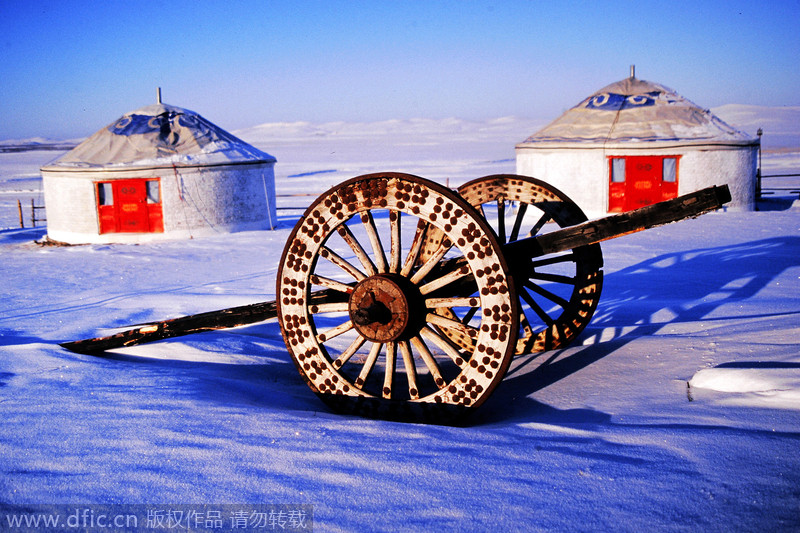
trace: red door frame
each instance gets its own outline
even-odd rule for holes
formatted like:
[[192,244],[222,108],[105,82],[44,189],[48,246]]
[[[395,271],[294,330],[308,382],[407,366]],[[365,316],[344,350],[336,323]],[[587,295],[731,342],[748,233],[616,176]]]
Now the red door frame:
[[130,179],[96,182],[95,186],[98,211],[99,233],[163,233],[163,215],[160,186],[160,178],[134,178]]
[[[678,187],[678,169],[680,156],[668,155],[670,156],[615,156],[609,157],[609,195],[608,212],[624,212],[665,200],[677,197]],[[615,160],[619,161],[615,170]]]

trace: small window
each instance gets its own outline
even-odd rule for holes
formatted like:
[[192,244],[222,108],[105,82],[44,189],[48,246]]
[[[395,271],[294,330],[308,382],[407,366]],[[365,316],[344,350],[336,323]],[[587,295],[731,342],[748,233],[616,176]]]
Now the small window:
[[614,183],[621,183],[625,182],[626,176],[626,162],[624,158],[612,158],[612,168],[611,181]]
[[113,205],[113,198],[112,183],[98,183],[97,186],[98,201],[98,205],[102,206],[105,205]]
[[160,192],[159,181],[155,180],[149,180],[146,182],[147,200],[147,204],[156,204],[160,203]]
[[663,182],[673,183],[677,181],[677,159],[672,157],[668,158],[664,158],[662,165],[662,178]]

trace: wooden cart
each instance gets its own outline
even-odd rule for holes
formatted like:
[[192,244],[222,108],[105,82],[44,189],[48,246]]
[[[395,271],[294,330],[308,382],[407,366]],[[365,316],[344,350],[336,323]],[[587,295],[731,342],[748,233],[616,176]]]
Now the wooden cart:
[[542,181],[519,175],[492,175],[466,183],[456,192],[424,178],[398,173],[379,173],[357,177],[332,188],[314,201],[293,229],[283,251],[277,277],[276,300],[148,324],[106,337],[69,342],[61,345],[75,352],[97,354],[108,350],[198,332],[245,325],[277,318],[288,350],[306,384],[335,411],[373,417],[442,422],[469,411],[483,403],[502,380],[514,356],[567,346],[587,326],[598,304],[603,282],[601,241],[715,210],[731,199],[727,186],[713,187],[629,212],[589,221],[579,207],[564,194]]

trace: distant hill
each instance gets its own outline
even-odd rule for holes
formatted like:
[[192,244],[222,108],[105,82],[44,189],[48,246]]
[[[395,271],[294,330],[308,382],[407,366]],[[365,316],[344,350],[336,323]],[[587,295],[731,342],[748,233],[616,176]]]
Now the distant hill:
[[[557,113],[551,117],[540,119],[505,117],[483,121],[470,121],[456,118],[436,119],[413,119],[391,120],[365,123],[345,122],[314,123],[306,121],[266,123],[233,132],[247,141],[265,149],[271,144],[304,140],[311,142],[353,139],[358,138],[375,140],[381,138],[393,143],[414,143],[419,145],[427,141],[433,144],[459,142],[494,142],[507,143],[511,146],[522,141],[557,117]],[[764,150],[785,151],[790,148],[800,152],[800,106],[771,107],[739,104],[728,104],[710,109],[712,113],[742,132],[755,136],[759,128],[763,129],[762,144]]]
[[59,151],[70,150],[79,144],[82,140],[76,140],[58,141],[40,138],[33,138],[29,139],[0,141],[0,153],[8,153],[34,151]]

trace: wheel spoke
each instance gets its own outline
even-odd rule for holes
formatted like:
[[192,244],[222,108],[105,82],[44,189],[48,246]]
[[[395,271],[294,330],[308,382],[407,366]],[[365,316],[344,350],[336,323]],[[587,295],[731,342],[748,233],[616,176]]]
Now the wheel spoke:
[[426,326],[421,329],[421,335],[433,343],[445,352],[452,361],[461,368],[465,368],[468,364],[464,356],[459,352],[458,348],[447,339]]
[[419,399],[419,390],[417,384],[417,379],[416,368],[408,341],[400,341],[399,343],[400,351],[402,355],[408,383],[409,393],[410,399]]
[[573,252],[562,255],[540,259],[535,260],[530,263],[534,268],[556,264],[570,262],[576,262],[577,258]]
[[361,212],[361,220],[364,226],[371,244],[374,252],[377,269],[379,273],[387,273],[387,263],[386,258],[380,238],[377,232],[372,215],[370,211]]
[[352,276],[358,281],[365,279],[366,275],[335,252],[324,245],[320,250],[319,255],[322,257],[327,259],[344,270],[346,272]]
[[554,321],[541,307],[525,289],[519,291],[519,295],[523,300],[539,317],[544,323],[548,326],[552,325]]
[[554,324],[545,330],[544,341],[544,346],[545,350],[550,350],[557,346],[561,340],[565,338],[565,334],[563,326],[560,322],[554,322]]
[[498,228],[498,237],[501,243],[506,243],[505,214],[505,199],[503,196],[499,196],[496,201],[497,206]]
[[428,225],[424,220],[420,219],[418,222],[414,238],[404,265],[400,273],[403,276],[408,276],[417,262],[420,252],[425,241]]
[[469,311],[474,315],[480,305],[480,299],[477,297],[448,297],[446,298],[429,298],[425,299],[425,304],[426,308],[439,308],[468,307],[473,308]]
[[337,232],[353,251],[369,275],[373,275],[377,274],[377,270],[374,264],[367,254],[350,229],[347,225],[343,224],[337,228]]
[[348,312],[348,302],[335,302],[333,303],[327,303],[313,304],[309,306],[311,314],[319,314],[339,312]]
[[451,319],[432,313],[428,313],[426,316],[426,321],[439,327],[454,330],[472,339],[476,338],[478,334],[478,329],[461,323],[460,321]]
[[353,329],[353,325],[351,321],[347,320],[341,324],[322,333],[317,335],[318,342],[323,343],[352,329]]
[[452,271],[419,287],[419,291],[423,296],[456,281],[472,275],[467,265],[464,265]]
[[523,311],[520,314],[520,328],[525,334],[525,336],[530,336],[534,333],[530,323],[527,318]]
[[397,344],[394,342],[388,342],[386,346],[386,363],[383,388],[382,393],[383,398],[391,399],[393,384],[393,379],[395,371],[396,361]]
[[525,282],[524,285],[527,288],[540,295],[557,304],[563,308],[567,308],[569,306],[569,302],[565,299],[535,284],[531,282]]
[[529,273],[529,279],[535,279],[545,281],[549,281],[557,283],[572,285],[576,285],[576,278],[574,277],[548,273],[538,272],[533,272]]
[[533,329],[524,312],[525,311],[521,311],[519,320],[521,333],[518,338],[518,342],[517,353],[529,353],[534,345],[536,337],[535,337]]
[[390,221],[391,244],[390,249],[391,256],[390,259],[389,272],[398,274],[400,267],[402,249],[401,234],[401,211],[390,211],[389,215]]
[[517,209],[517,212],[512,231],[509,237],[509,242],[516,241],[518,238],[520,230],[525,214],[527,210],[528,204],[523,202],[520,202]]
[[469,323],[471,319],[472,319],[479,309],[479,305],[478,305],[471,307],[465,314],[463,318],[461,319],[461,323],[465,325]]
[[533,236],[537,235],[547,222],[551,220],[551,215],[545,212],[536,223],[530,231],[528,235]]
[[420,336],[415,336],[411,338],[411,343],[421,356],[432,376],[436,385],[439,389],[443,388],[446,384],[440,372],[439,368],[427,346]]
[[449,239],[445,238],[437,249],[411,278],[410,281],[415,284],[418,284],[439,262],[450,249],[453,245]]
[[353,286],[345,284],[335,280],[314,274],[310,276],[310,280],[313,284],[322,286],[327,287],[336,291],[348,294],[353,292],[354,288]]
[[372,346],[366,360],[358,377],[355,382],[356,386],[361,389],[365,383],[371,371],[374,366],[383,344],[375,342]]
[[337,359],[332,362],[333,366],[338,369],[342,367],[362,345],[366,342],[366,338],[359,334],[358,334],[356,339],[350,344],[346,350],[341,353]]

